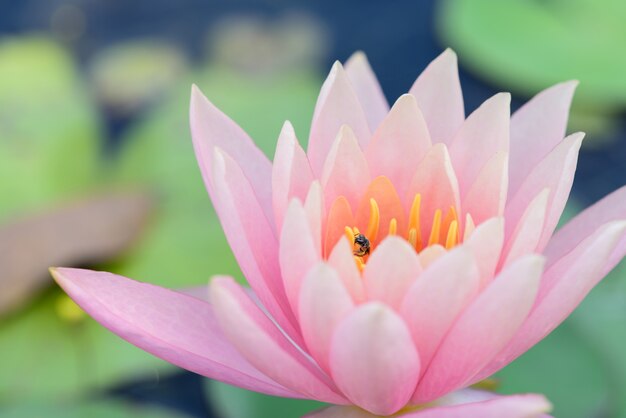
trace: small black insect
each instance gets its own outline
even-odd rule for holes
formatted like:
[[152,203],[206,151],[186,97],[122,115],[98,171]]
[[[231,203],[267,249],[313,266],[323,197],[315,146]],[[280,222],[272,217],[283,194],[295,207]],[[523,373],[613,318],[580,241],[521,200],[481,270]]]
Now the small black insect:
[[354,244],[353,253],[355,256],[362,257],[369,254],[370,250],[370,240],[364,235],[359,233],[354,235]]

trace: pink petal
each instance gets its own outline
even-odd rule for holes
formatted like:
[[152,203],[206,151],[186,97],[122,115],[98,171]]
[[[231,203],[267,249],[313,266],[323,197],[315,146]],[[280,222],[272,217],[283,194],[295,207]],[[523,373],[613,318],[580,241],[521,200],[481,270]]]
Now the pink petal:
[[403,320],[389,308],[380,303],[374,302],[359,306],[338,325],[331,345],[330,364],[334,381],[351,402],[375,414],[386,415],[392,414],[401,408],[408,402],[417,382],[420,366],[419,358]]
[[321,253],[317,251],[305,210],[300,202],[296,200],[292,200],[288,207],[280,240],[279,258],[280,266],[280,271],[284,285],[285,291],[293,312],[297,314],[301,286],[305,276],[311,268],[321,261]]
[[345,287],[355,303],[360,303],[366,300],[364,287],[360,272],[358,270],[354,258],[352,248],[346,239],[342,239],[334,247],[328,258],[328,263],[337,272]]
[[610,261],[611,255],[626,230],[626,221],[613,221],[599,229],[593,234],[582,242],[569,253],[553,263],[544,274],[535,306],[521,328],[507,346],[474,380],[489,376],[516,358],[542,339],[558,326],[574,309],[606,273],[606,266]]
[[544,248],[555,228],[561,215],[570,192],[577,164],[578,153],[584,136],[581,132],[567,137],[542,160],[533,169],[520,187],[515,195],[510,197],[505,211],[507,222],[507,238],[513,232],[513,228],[522,216],[531,201],[541,191],[546,188],[551,189],[543,231],[537,247],[539,252]]
[[405,239],[395,236],[388,236],[377,246],[370,256],[363,271],[363,279],[368,300],[374,300],[382,302],[395,309],[398,308],[411,284],[418,278],[422,270],[416,251]]
[[541,191],[529,204],[508,241],[502,257],[503,261],[502,265],[506,266],[516,259],[524,255],[535,251],[544,228],[550,190],[546,188]]
[[226,339],[217,323],[211,305],[194,297],[149,284],[133,281],[124,277],[109,273],[67,268],[58,268],[51,271],[56,281],[78,305],[106,327],[124,339],[144,350],[171,363],[199,374],[247,389],[277,396],[298,397],[302,396],[278,384],[254,368]]
[[508,179],[508,153],[503,151],[499,151],[488,161],[478,174],[478,176],[463,198],[461,206],[466,213],[470,213],[475,223],[480,224],[490,218],[503,215],[507,195]]
[[316,249],[319,254],[322,254],[322,232],[324,221],[324,217],[325,213],[323,199],[323,192],[320,184],[317,180],[312,183],[310,187],[304,203],[304,207],[310,227]]
[[353,54],[345,64],[345,71],[361,104],[367,118],[371,132],[374,131],[389,111],[389,106],[378,81],[364,53],[359,51]]
[[244,175],[248,180],[263,212],[273,226],[274,221],[272,197],[271,164],[267,158],[242,129],[209,101],[195,84],[192,88],[190,108],[190,123],[195,153],[204,179],[205,185],[218,212],[220,211],[220,203],[215,199],[213,172],[212,168],[214,148],[219,147],[231,156],[243,170]]
[[333,66],[320,92],[313,117],[310,134],[307,154],[314,173],[317,177],[321,176],[323,166],[332,145],[342,125],[348,125],[353,130],[361,148],[364,149],[370,139],[371,134],[365,114],[349,80],[341,64],[337,61]]
[[487,100],[469,116],[455,136],[449,148],[451,157],[459,180],[459,184],[462,197],[466,194],[485,164],[498,152],[508,152],[509,143],[510,101],[510,93],[499,93]]
[[[585,210],[557,231],[549,242],[544,252],[550,264],[559,259],[578,245],[583,240],[593,233],[602,225],[614,220],[622,220],[626,219],[626,186],[623,187],[613,192]],[[612,269],[621,259],[626,251],[626,241],[617,247],[607,267],[608,270]]]
[[215,277],[210,284],[210,299],[215,309],[215,314],[224,333],[241,354],[253,365],[274,380],[294,391],[298,392],[309,398],[331,403],[346,404],[345,400],[332,388],[332,384],[324,374],[291,343],[271,321],[232,279],[225,277]]
[[511,116],[511,138],[510,151],[511,155],[509,187],[511,193],[515,193],[524,180],[536,165],[564,138],[570,106],[574,91],[578,83],[577,81],[568,81],[551,87],[539,93]]
[[476,263],[469,249],[462,247],[458,247],[440,258],[427,268],[408,291],[405,297],[400,310],[410,330],[414,342],[417,348],[422,366],[422,374],[426,371],[440,343],[458,316],[473,299],[479,290],[479,275]]
[[349,126],[344,125],[341,128],[338,135],[329,152],[325,162],[321,179],[321,183],[324,190],[324,200],[330,205],[338,196],[345,196],[352,207],[356,207],[362,195],[370,182],[369,168],[366,160],[359,146],[352,130]]
[[[436,406],[415,412],[393,415],[397,418],[538,418],[547,416],[542,414],[550,410],[552,406],[542,395],[528,394],[524,395],[498,396],[487,400],[450,406]],[[382,418],[361,409],[351,406],[332,406],[308,415],[304,418]]]
[[286,212],[289,200],[294,197],[304,201],[310,186],[313,180],[313,176],[305,153],[298,141],[291,123],[287,121],[283,126],[278,141],[273,163],[272,174],[273,205],[276,224],[279,232],[285,212]]
[[433,143],[442,142],[449,144],[457,131],[461,126],[465,118],[463,99],[458,73],[456,54],[451,49],[447,49],[430,63],[414,83],[409,92],[415,97],[427,123]]
[[297,323],[291,311],[283,286],[278,260],[278,244],[273,231],[254,196],[252,189],[242,171],[228,155],[216,148],[213,165],[213,175],[215,191],[222,209],[219,214],[221,223],[230,246],[244,275],[268,311],[286,332],[294,338],[298,338]]
[[480,277],[480,289],[482,289],[492,280],[499,260],[503,245],[504,239],[504,218],[493,218],[476,227],[464,244],[471,250],[477,263]]
[[325,371],[329,371],[329,357],[331,340],[337,325],[354,307],[352,300],[336,271],[326,264],[320,263],[311,270],[305,279],[300,295],[299,310],[300,323],[307,349]]
[[460,201],[457,178],[445,144],[435,144],[430,150],[418,166],[409,187],[405,200],[405,209],[408,213],[414,197],[417,193],[421,194],[421,209],[420,213],[421,235],[427,241],[432,225],[432,221],[436,210],[440,209],[445,214],[451,206],[458,210]]
[[541,256],[531,255],[520,259],[494,279],[490,284],[472,303],[455,323],[442,342],[418,387],[413,400],[421,402],[431,401],[455,389],[465,386],[468,381],[482,369],[503,349],[525,320],[534,302],[541,276],[544,260]]
[[431,146],[430,136],[424,119],[415,99],[412,95],[405,94],[397,100],[390,112],[375,132],[365,154],[373,177],[383,175],[389,177],[401,196],[405,195],[416,166],[423,158]]
[[324,239],[324,252],[325,256],[328,256],[337,242],[345,236],[345,227],[356,224],[350,205],[345,197],[341,196],[333,202],[328,211],[326,226],[326,233]]

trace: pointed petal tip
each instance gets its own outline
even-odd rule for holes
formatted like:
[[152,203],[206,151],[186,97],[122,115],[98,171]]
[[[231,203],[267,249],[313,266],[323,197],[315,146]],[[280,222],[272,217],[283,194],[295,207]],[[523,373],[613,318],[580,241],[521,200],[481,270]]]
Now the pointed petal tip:
[[345,65],[346,67],[352,64],[357,64],[355,63],[363,62],[368,63],[368,60],[366,55],[364,51],[360,50],[356,50],[348,59]]

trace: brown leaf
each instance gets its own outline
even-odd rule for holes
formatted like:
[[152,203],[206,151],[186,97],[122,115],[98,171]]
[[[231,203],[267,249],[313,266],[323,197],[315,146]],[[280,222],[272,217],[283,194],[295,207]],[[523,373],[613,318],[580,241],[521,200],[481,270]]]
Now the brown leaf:
[[145,224],[152,206],[152,200],[143,193],[112,192],[70,203],[49,211],[10,222],[0,226],[0,304],[0,316],[19,307],[41,289],[52,282],[48,272],[49,266],[74,266],[92,264],[103,262],[117,255],[128,247],[138,236]]

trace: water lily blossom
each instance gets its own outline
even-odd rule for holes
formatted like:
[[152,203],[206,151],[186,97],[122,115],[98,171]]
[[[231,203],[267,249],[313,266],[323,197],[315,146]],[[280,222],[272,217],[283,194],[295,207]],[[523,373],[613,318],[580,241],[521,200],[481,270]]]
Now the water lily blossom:
[[129,342],[180,367],[240,387],[276,396],[313,399],[335,405],[311,418],[394,416],[421,418],[540,416],[550,404],[540,395],[502,396],[460,390],[492,375],[546,336],[571,313],[584,297],[622,258],[626,251],[626,186],[606,197],[554,232],[571,189],[583,134],[564,135],[575,82],[564,82],[541,92],[511,116],[509,94],[495,94],[466,118],[455,53],[447,49],[424,70],[407,93],[390,108],[364,55],[358,52],[343,66],[336,62],[322,87],[314,113],[306,152],[301,146],[291,124],[283,124],[272,164],[242,129],[207,100],[196,86],[192,90],[190,119],[194,146],[202,175],[230,245],[252,290],[240,286],[230,277],[213,277],[207,290],[189,293],[170,290],[107,273],[63,268],[52,270],[57,281],[87,313]]

